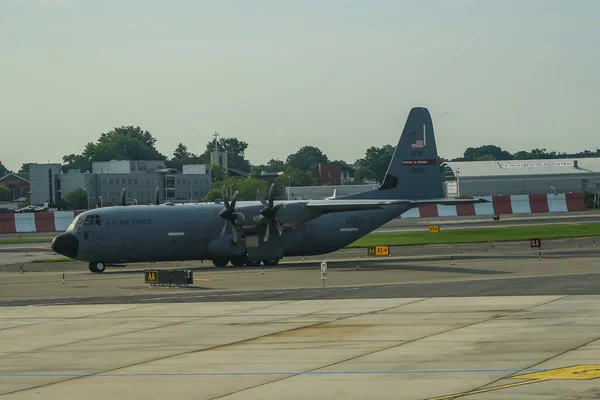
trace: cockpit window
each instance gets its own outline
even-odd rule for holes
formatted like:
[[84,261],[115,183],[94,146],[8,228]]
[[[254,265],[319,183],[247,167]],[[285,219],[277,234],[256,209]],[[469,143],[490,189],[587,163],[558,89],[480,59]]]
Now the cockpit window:
[[100,216],[96,215],[89,215],[85,218],[84,225],[87,226],[101,226],[101,221]]
[[81,226],[84,223],[85,217],[86,216],[80,215],[73,219],[73,220],[67,230],[67,231],[71,231],[77,227],[77,228]]

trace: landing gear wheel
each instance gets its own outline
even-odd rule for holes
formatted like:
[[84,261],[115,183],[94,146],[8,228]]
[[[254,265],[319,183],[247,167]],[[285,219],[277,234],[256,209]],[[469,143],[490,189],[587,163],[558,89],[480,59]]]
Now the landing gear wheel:
[[103,273],[105,271],[106,267],[104,263],[102,262],[98,262],[96,265],[96,269],[98,273]]
[[229,261],[230,260],[217,258],[212,260],[214,266],[219,267],[226,267]]
[[89,262],[89,266],[88,264],[89,270],[93,273],[97,273],[98,271],[96,265],[98,263],[94,262]]
[[272,260],[263,260],[264,265],[267,266],[274,266],[278,264],[279,260],[280,259],[276,259]]
[[236,267],[240,267],[245,265],[246,263],[246,257],[245,256],[241,257],[231,258],[231,264]]

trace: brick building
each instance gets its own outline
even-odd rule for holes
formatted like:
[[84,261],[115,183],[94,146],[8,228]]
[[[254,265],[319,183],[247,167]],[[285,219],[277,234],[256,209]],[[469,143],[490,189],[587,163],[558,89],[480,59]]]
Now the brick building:
[[7,187],[10,191],[7,198],[1,199],[0,200],[7,201],[23,201],[30,192],[30,187],[29,174],[10,173],[0,178],[0,185]]

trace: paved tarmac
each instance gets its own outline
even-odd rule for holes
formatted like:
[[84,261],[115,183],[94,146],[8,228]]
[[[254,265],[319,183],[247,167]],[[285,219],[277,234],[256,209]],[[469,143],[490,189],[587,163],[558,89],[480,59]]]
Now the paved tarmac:
[[[541,258],[523,242],[505,243],[491,252],[489,245],[445,245],[393,248],[392,257],[366,258],[363,249],[346,250],[329,255],[327,278],[322,288],[319,257],[287,260],[274,268],[217,268],[198,263],[180,263],[180,267],[193,268],[195,282],[191,288],[153,287],[144,283],[142,270],[150,265],[136,265],[108,270],[103,274],[91,274],[83,262],[26,264],[22,274],[14,264],[0,267],[0,399],[126,398],[131,399],[262,399],[266,398],[309,399],[588,399],[600,397],[600,250],[587,239],[545,241]],[[177,264],[157,263],[151,267],[168,268]]]
[[0,308],[0,399],[56,399],[73,398],[116,399],[258,399],[273,398],[296,399],[449,399],[458,397],[472,399],[592,399],[599,395],[600,317],[598,296],[523,296],[390,299],[210,302],[199,304],[128,304],[14,307]]
[[[588,239],[548,241],[543,251],[532,250],[522,242],[506,243],[493,252],[469,245],[431,245],[416,249],[412,246],[392,249],[392,257],[366,258],[366,249],[347,249],[322,257],[308,257],[303,261],[297,258],[287,259],[275,267],[266,267],[263,274],[260,267],[216,268],[209,262],[135,264],[122,268],[109,268],[104,274],[91,274],[84,262],[41,263],[26,264],[21,268],[16,264],[0,267],[0,305],[13,306],[49,304],[111,304],[155,301],[162,302],[179,302],[287,300],[344,298],[349,299],[372,298],[513,295],[600,294],[600,247],[594,247]],[[187,268],[194,271],[194,285],[186,288],[164,287],[153,287],[144,283],[143,269]],[[323,259],[328,262],[328,271],[324,289],[320,273],[320,263]]]

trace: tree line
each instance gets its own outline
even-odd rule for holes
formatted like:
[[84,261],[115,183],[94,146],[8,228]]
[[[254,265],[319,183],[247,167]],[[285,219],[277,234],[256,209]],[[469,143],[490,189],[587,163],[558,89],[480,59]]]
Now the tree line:
[[579,158],[600,157],[600,148],[593,152],[588,150],[576,153],[557,152],[555,151],[549,152],[545,149],[541,149],[537,148],[530,151],[519,151],[515,153],[511,153],[494,145],[484,145],[477,147],[470,147],[465,150],[463,157],[456,158],[450,161],[488,161],[541,159]]
[[[156,140],[151,133],[138,126],[121,126],[101,134],[97,141],[87,143],[81,154],[68,154],[63,157],[63,172],[74,169],[84,172],[92,172],[92,162],[116,160],[161,160],[167,166],[181,171],[184,164],[210,164],[210,153],[217,147],[228,154],[228,167],[251,176],[247,178],[225,171],[217,165],[212,165],[213,187],[204,200],[211,201],[221,197],[221,189],[223,185],[233,185],[240,193],[240,198],[255,199],[257,189],[266,194],[270,182],[275,182],[280,197],[282,188],[288,185],[297,186],[309,186],[319,184],[312,173],[319,163],[339,163],[343,171],[349,171],[354,179],[347,184],[360,184],[366,181],[381,181],[387,169],[395,149],[394,145],[374,146],[366,149],[364,157],[358,159],[352,168],[344,160],[332,160],[318,147],[307,145],[282,160],[274,157],[265,164],[252,164],[245,155],[249,144],[234,137],[215,139],[207,142],[204,151],[198,154],[192,153],[185,144],[179,143],[169,157],[156,150]],[[551,152],[541,149],[511,153],[494,145],[484,145],[477,147],[468,147],[462,157],[450,160],[441,158],[439,162],[450,161],[519,160],[576,157],[599,157],[598,151],[592,152],[588,150],[574,154]],[[283,172],[283,174],[268,181],[259,178],[263,172]],[[28,173],[31,163],[24,163],[19,170],[20,173]],[[10,172],[0,162],[0,177]],[[7,188],[0,186],[0,196],[5,195]],[[74,204],[80,202],[72,198]],[[82,193],[77,193],[79,197],[83,198]]]

